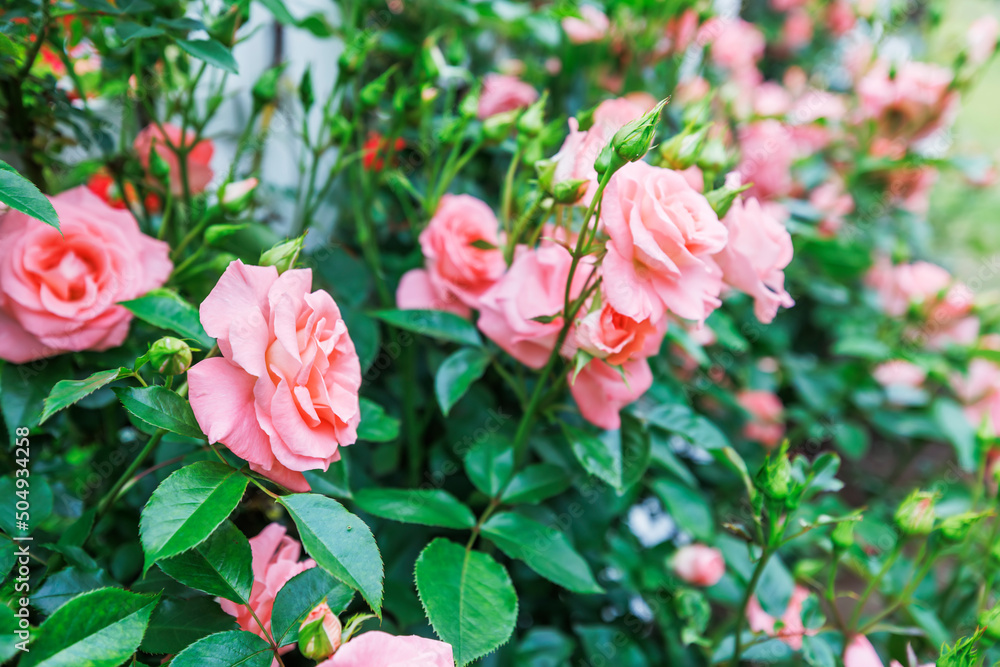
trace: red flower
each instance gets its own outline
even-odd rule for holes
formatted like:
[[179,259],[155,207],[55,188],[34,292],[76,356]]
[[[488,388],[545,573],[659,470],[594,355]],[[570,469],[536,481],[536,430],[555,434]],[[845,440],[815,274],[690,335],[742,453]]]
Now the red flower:
[[[384,159],[383,155],[388,147],[388,141],[379,133],[372,131],[363,145],[362,154],[363,165],[366,170],[380,172],[384,166]],[[395,152],[402,150],[406,145],[403,139],[397,137],[394,147]]]

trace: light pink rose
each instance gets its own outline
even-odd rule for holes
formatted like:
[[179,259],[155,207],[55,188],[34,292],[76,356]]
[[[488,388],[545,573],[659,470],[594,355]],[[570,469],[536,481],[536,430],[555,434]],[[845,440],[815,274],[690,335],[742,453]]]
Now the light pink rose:
[[608,18],[600,9],[588,4],[579,6],[580,17],[568,16],[562,19],[562,26],[570,42],[578,44],[600,41],[607,35],[610,27],[610,22]]
[[916,388],[921,386],[926,378],[926,372],[920,367],[908,361],[897,359],[881,363],[873,370],[873,376],[881,386],[903,386]]
[[454,667],[453,651],[450,644],[417,636],[395,636],[379,631],[368,631],[352,639],[345,644],[329,659],[321,663],[316,667]]
[[727,232],[704,196],[693,189],[683,176],[672,170],[654,167],[642,162],[635,162],[622,167],[609,182],[602,204],[602,221],[610,238],[602,267],[604,279],[602,286],[606,300],[620,313],[636,320],[650,319],[656,323],[669,311],[681,318],[702,322],[720,303],[718,296],[722,286],[722,274],[711,256],[720,251],[727,243]]
[[482,120],[500,113],[528,107],[538,99],[538,93],[533,87],[514,76],[492,73],[485,76],[478,106],[478,117]]
[[747,606],[746,615],[750,629],[755,632],[763,632],[772,637],[776,637],[787,644],[795,651],[802,649],[802,637],[806,635],[811,636],[816,635],[816,630],[806,629],[801,618],[803,603],[809,595],[809,591],[800,585],[796,585],[781,619],[783,627],[775,629],[776,619],[765,612],[756,597],[752,598]]
[[1000,367],[988,360],[981,358],[973,358],[969,364],[965,375],[954,374],[950,379],[952,389],[965,406],[964,411],[971,425],[977,429],[984,423],[992,427],[993,433],[1000,433]]
[[[489,206],[472,196],[447,194],[442,197],[439,207],[419,238],[426,268],[413,270],[404,275],[397,291],[397,304],[400,309],[443,309],[467,317],[471,308],[476,308],[481,296],[503,273],[506,267],[499,245],[498,221]],[[488,244],[492,248],[476,247],[476,242]]]
[[958,93],[951,88],[953,75],[951,70],[942,66],[914,61],[907,61],[894,67],[885,61],[878,61],[858,83],[857,88],[863,116],[877,120],[881,137],[917,139],[927,136],[951,120],[957,110]]
[[663,50],[665,54],[676,54],[684,52],[694,41],[697,36],[699,27],[699,20],[698,13],[689,7],[678,16],[671,17],[668,21],[665,30],[666,43]]
[[665,317],[656,325],[647,319],[638,321],[618,313],[607,302],[601,306],[584,315],[577,324],[575,330],[576,346],[596,358],[605,360],[610,365],[620,365],[628,360],[648,357],[657,354],[666,330],[667,321]]
[[883,667],[883,664],[878,654],[868,639],[862,635],[855,635],[844,649],[843,658],[844,667]]
[[967,34],[967,50],[969,62],[975,67],[983,64],[990,59],[996,50],[998,37],[1000,33],[1000,20],[995,16],[987,14],[978,18],[970,27]]
[[741,19],[721,18],[713,18],[703,25],[699,37],[702,42],[711,41],[711,58],[716,65],[735,72],[746,71],[756,71],[756,63],[763,55],[766,43],[763,33],[754,25]]
[[846,34],[854,27],[856,20],[856,16],[853,8],[849,0],[834,0],[827,6],[826,19],[827,27],[834,36],[840,37]]
[[779,397],[772,392],[761,390],[743,390],[737,396],[737,402],[749,413],[751,418],[744,427],[743,434],[749,439],[759,442],[766,447],[772,448],[781,442],[785,432],[783,412],[783,405]]
[[311,269],[288,270],[279,276],[275,267],[246,266],[238,260],[232,262],[200,307],[201,321],[207,333],[216,338],[223,356],[205,359],[188,370],[190,401],[197,421],[211,442],[221,442],[249,463],[252,469],[295,491],[309,490],[301,471],[326,468],[340,458],[339,447],[355,443],[360,415],[358,393],[361,381],[359,358],[335,301],[325,290],[311,291]]
[[[149,125],[138,134],[133,145],[141,163],[148,171],[150,163],[150,153],[154,147],[157,153],[170,167],[170,190],[175,195],[182,195],[184,191],[180,165],[177,155],[169,146],[180,147],[182,138],[181,128],[164,122],[163,131],[156,125]],[[209,140],[202,140],[191,146],[195,139],[195,133],[189,130],[183,138],[189,150],[187,157],[187,176],[190,193],[195,194],[203,191],[214,175],[210,165],[214,150],[214,144]]]
[[725,572],[725,562],[721,551],[703,544],[691,544],[682,547],[675,553],[671,561],[673,569],[677,576],[684,581],[695,586],[706,587],[713,586],[721,579]]
[[766,119],[745,125],[739,129],[739,143],[742,156],[736,171],[744,183],[753,183],[753,187],[747,191],[746,196],[752,196],[762,200],[784,197],[790,193],[793,185],[791,170],[792,163],[795,158],[794,144],[789,129],[778,120]]
[[70,351],[103,350],[119,346],[125,339],[133,315],[117,302],[136,298],[163,284],[172,270],[167,244],[143,235],[131,213],[111,207],[85,187],[79,187],[49,198],[58,215],[63,234],[47,224],[14,210],[0,214],[0,240],[4,249],[0,254],[0,357],[13,363],[22,363]]
[[711,86],[705,78],[699,76],[695,76],[678,82],[673,94],[672,99],[681,104],[686,105],[702,99],[711,92]]
[[759,321],[766,324],[772,322],[780,306],[787,308],[794,306],[794,301],[784,288],[784,269],[791,261],[793,254],[791,238],[784,225],[767,213],[756,199],[751,198],[745,201],[736,200],[722,221],[729,233],[729,242],[714,258],[722,271],[725,282],[730,286],[753,297],[755,315]]
[[[481,331],[514,358],[532,368],[538,369],[545,365],[555,345],[563,325],[562,313],[572,257],[567,249],[555,243],[545,242],[537,248],[518,247],[515,258],[505,275],[480,298],[480,315],[476,323]],[[577,296],[592,268],[591,264],[581,263],[575,271],[571,299]],[[553,318],[540,322],[538,318]]]
[[892,266],[886,258],[881,258],[872,268],[866,278],[866,283],[877,291],[882,308],[886,314],[895,317],[903,316],[911,306],[923,306],[936,301],[953,283],[953,278],[947,270],[939,266],[923,261]]
[[[311,558],[300,562],[301,543],[286,534],[286,529],[278,523],[272,523],[250,540],[254,581],[249,600],[249,607],[226,599],[216,598],[224,612],[236,618],[239,628],[253,633],[265,639],[269,638],[273,604],[278,591],[297,574],[317,565]],[[251,608],[265,627],[260,628],[251,611]],[[282,653],[292,650],[292,644],[282,648]]]
[[759,116],[771,117],[784,116],[792,107],[792,95],[780,84],[773,81],[767,81],[762,83],[754,89],[754,97],[753,101],[754,113]]
[[843,225],[844,217],[854,210],[854,201],[850,194],[844,191],[843,184],[839,179],[826,182],[815,188],[810,194],[809,200],[811,205],[819,211],[823,216],[818,226],[818,231],[825,236],[834,236]]
[[775,10],[781,12],[786,12],[793,9],[801,8],[807,4],[807,0],[770,0],[770,6]]
[[571,393],[583,417],[593,424],[603,429],[612,430],[620,427],[620,410],[636,400],[646,392],[652,384],[652,373],[646,359],[628,361],[620,367],[611,366],[601,360],[593,359],[574,378],[572,369],[567,376]]
[[800,9],[796,9],[788,14],[783,25],[780,41],[782,47],[791,51],[797,51],[809,45],[813,36],[813,24],[812,19],[807,11]]

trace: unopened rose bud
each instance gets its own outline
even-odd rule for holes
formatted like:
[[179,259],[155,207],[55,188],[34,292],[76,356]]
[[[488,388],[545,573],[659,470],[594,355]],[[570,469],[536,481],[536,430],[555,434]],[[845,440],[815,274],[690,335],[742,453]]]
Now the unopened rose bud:
[[554,200],[558,203],[566,205],[575,204],[586,194],[590,181],[583,179],[573,179],[554,184],[552,192]]
[[731,160],[726,150],[725,144],[721,141],[716,139],[706,141],[696,161],[697,166],[706,171],[717,173],[721,172],[727,168],[730,164]]
[[255,83],[252,89],[252,94],[254,109],[258,111],[275,100],[281,75],[286,65],[284,63],[280,65],[269,69],[262,73]]
[[720,550],[701,544],[690,544],[682,547],[676,552],[671,560],[671,565],[674,572],[681,580],[693,585],[703,587],[713,586],[721,579],[725,572],[725,561]]
[[895,521],[904,534],[912,536],[923,536],[929,534],[933,529],[935,518],[935,510],[934,505],[936,497],[933,493],[914,490],[900,505],[895,514]]
[[627,162],[634,162],[643,158],[649,150],[655,136],[659,124],[661,111],[667,100],[661,100],[653,109],[641,117],[629,122],[619,130],[614,136],[611,143],[619,157]]
[[304,109],[307,111],[311,108],[315,100],[311,74],[311,66],[307,66],[302,76],[298,89],[300,101]]
[[237,31],[243,19],[242,13],[238,4],[234,4],[224,13],[215,20],[211,25],[208,30],[209,35],[217,41],[228,47],[234,46]]
[[170,150],[169,146],[154,140],[153,149],[149,151],[149,171],[156,180],[162,183],[169,183],[171,168],[168,162],[160,155],[159,148],[162,144],[165,150]]
[[691,131],[685,130],[660,146],[660,154],[667,166],[672,169],[682,170],[690,167],[695,164],[702,150],[706,138],[711,125],[706,125],[700,129]]
[[478,114],[479,96],[478,92],[474,92],[466,95],[459,105],[459,112],[462,118],[467,119],[472,119],[476,118]]
[[293,268],[303,247],[305,234],[295,239],[283,242],[276,245],[262,254],[259,261],[259,265],[264,266],[275,266],[280,274],[292,268]]
[[220,202],[223,209],[230,213],[238,213],[245,209],[252,199],[255,190],[258,184],[258,178],[251,177],[240,181],[225,184],[220,194]]
[[334,654],[341,645],[342,626],[338,618],[324,601],[310,612],[304,620],[299,630],[299,650],[304,656],[313,660],[322,660]]
[[536,137],[541,133],[545,125],[545,121],[544,117],[547,100],[547,93],[544,93],[539,99],[528,107],[520,116],[517,123],[518,130],[529,137]]
[[842,521],[836,525],[831,535],[831,540],[834,546],[835,550],[841,551],[845,551],[851,547],[854,543],[854,530],[855,526],[853,521]]
[[389,80],[395,71],[396,67],[391,67],[377,78],[366,85],[362,88],[359,94],[359,99],[362,105],[370,108],[376,106],[384,95],[388,87]]
[[1000,605],[989,610],[985,610],[978,616],[978,623],[980,627],[985,628],[986,635],[995,640],[1000,640]]
[[986,515],[984,513],[966,512],[943,519],[940,526],[942,536],[946,539],[952,542],[959,542],[965,539],[972,527]]
[[627,163],[615,150],[612,144],[608,144],[600,151],[594,165],[595,170],[599,176],[603,177],[609,172],[613,174],[615,172]]
[[772,500],[783,501],[787,499],[791,493],[793,488],[792,467],[787,453],[788,449],[787,439],[778,452],[770,454],[756,476],[755,483],[758,489]]
[[182,340],[172,337],[163,337],[153,343],[148,351],[148,358],[151,365],[158,373],[165,375],[178,375],[185,372],[190,366],[192,361],[192,352],[188,344]]
[[554,184],[555,175],[558,165],[558,161],[553,158],[539,160],[534,163],[537,176],[538,184],[544,192],[552,192]]
[[486,138],[491,141],[498,142],[506,138],[510,133],[516,122],[520,110],[512,110],[506,112],[495,114],[487,118],[483,121],[483,132]]
[[732,173],[727,176],[723,187],[708,192],[705,196],[709,203],[720,219],[726,215],[736,198],[743,192],[750,188],[753,184],[741,184],[737,174]]

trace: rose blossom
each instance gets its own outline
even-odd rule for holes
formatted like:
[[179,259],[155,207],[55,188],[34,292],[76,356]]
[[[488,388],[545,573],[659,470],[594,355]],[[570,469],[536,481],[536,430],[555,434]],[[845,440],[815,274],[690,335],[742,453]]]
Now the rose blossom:
[[843,655],[843,661],[844,667],[883,667],[883,664],[878,654],[868,639],[863,635],[855,635],[845,647]]
[[741,19],[729,19],[713,18],[704,24],[699,36],[702,41],[712,41],[711,58],[716,65],[737,72],[756,72],[756,63],[763,55],[766,43],[763,33],[754,25]]
[[818,226],[818,231],[825,236],[832,236],[843,226],[844,217],[853,211],[855,207],[854,201],[849,193],[844,192],[843,183],[839,180],[825,182],[810,192],[809,203],[820,212],[823,216]]
[[[268,640],[270,632],[272,609],[277,592],[297,574],[316,566],[315,560],[309,559],[300,562],[301,543],[286,534],[286,529],[281,524],[271,523],[256,536],[249,540],[252,556],[253,583],[248,606],[220,598],[216,598],[224,611],[235,618],[240,628]],[[289,645],[282,648],[282,653],[292,650],[293,646]],[[264,624],[263,629],[259,626],[253,614]]]
[[895,359],[880,364],[873,370],[873,376],[879,384],[885,387],[892,386],[903,386],[916,388],[923,384],[927,373],[920,367],[910,362],[899,359]]
[[725,572],[725,563],[721,550],[701,544],[691,544],[682,547],[675,553],[671,561],[674,572],[684,581],[695,586],[706,587],[713,586],[721,579]]
[[68,351],[105,350],[123,344],[133,315],[118,302],[136,298],[163,284],[172,270],[167,244],[143,235],[131,214],[111,207],[85,187],[81,186],[49,198],[59,218],[62,232],[19,211],[9,210],[0,216],[0,237],[3,241],[3,251],[0,255],[0,357],[13,363],[23,363]]
[[994,433],[1000,433],[1000,367],[988,360],[981,358],[973,358],[969,364],[965,375],[955,375],[950,378],[951,388],[965,405],[964,412],[971,425],[977,429],[985,422],[991,426]]
[[501,113],[527,107],[538,99],[538,93],[533,87],[514,76],[492,73],[485,76],[478,106],[478,118],[482,120]]
[[769,448],[776,446],[784,436],[785,429],[783,421],[783,405],[779,397],[772,392],[761,390],[742,390],[737,396],[738,403],[749,413],[751,418],[744,427],[744,434],[748,439],[756,441]]
[[[410,270],[401,280],[397,292],[397,304],[400,309],[444,309],[468,318],[471,308],[478,308],[480,296],[503,274],[506,267],[502,253],[497,247],[500,243],[498,231],[499,223],[489,206],[472,196],[447,194],[442,197],[439,207],[419,238],[427,268]],[[491,247],[477,247],[476,242],[483,242]]]
[[699,26],[699,16],[695,10],[688,8],[679,17],[673,16],[668,20],[665,30],[667,43],[665,49],[666,53],[680,53],[686,50],[696,38]]
[[789,129],[778,120],[766,119],[745,125],[739,129],[739,141],[742,157],[736,171],[744,183],[754,183],[745,195],[764,200],[784,197],[790,193],[793,184],[790,170],[795,157]]
[[574,377],[574,370],[569,371],[567,378],[571,393],[583,417],[590,422],[603,429],[612,430],[620,427],[620,409],[640,398],[652,384],[652,373],[646,359],[639,359],[626,362],[620,367],[612,366],[598,359],[593,359]]
[[238,260],[232,262],[200,307],[201,321],[207,333],[216,338],[223,357],[206,358],[188,371],[191,407],[210,443],[221,442],[249,463],[252,469],[297,492],[310,489],[301,471],[326,468],[340,458],[339,446],[355,443],[360,419],[358,392],[361,381],[359,358],[335,301],[324,290],[311,291],[311,269],[288,270],[279,276],[275,267],[247,266]]
[[745,201],[736,200],[722,221],[728,230],[729,240],[725,247],[715,257],[727,284],[753,297],[755,315],[759,321],[766,324],[772,322],[780,306],[788,308],[794,305],[794,301],[784,288],[784,269],[791,261],[793,254],[791,237],[783,225],[765,211],[756,199],[751,198]]
[[[150,153],[154,147],[157,153],[170,167],[169,181],[170,190],[175,196],[184,194],[184,189],[178,156],[170,146],[179,147],[182,140],[181,129],[168,123],[163,123],[163,132],[157,125],[149,125],[140,132],[136,138],[133,146],[142,164],[148,171],[150,167]],[[183,137],[188,153],[186,162],[188,184],[191,193],[196,194],[203,191],[214,175],[210,165],[214,150],[214,144],[208,140],[203,140],[194,145],[195,133],[189,130]]]
[[602,39],[607,35],[610,25],[608,17],[599,9],[589,4],[584,4],[579,7],[580,18],[573,16],[568,16],[562,19],[562,26],[570,42],[580,44],[598,41]]
[[800,9],[796,9],[788,14],[783,25],[781,36],[781,45],[786,49],[793,51],[800,50],[809,44],[813,36],[813,22],[807,11]]
[[849,0],[834,0],[828,6],[826,14],[826,22],[827,26],[833,35],[839,37],[845,35],[854,27],[856,20],[856,16]]
[[[544,366],[554,348],[563,325],[562,312],[572,256],[563,246],[548,241],[536,248],[519,247],[509,270],[480,298],[480,314],[477,325],[484,334],[517,360],[532,368],[538,369]],[[578,295],[592,268],[590,264],[580,263],[575,271],[571,299]]]
[[666,329],[666,317],[657,324],[650,323],[649,319],[638,321],[617,312],[607,302],[601,306],[586,314],[577,324],[575,332],[575,341],[577,346],[595,358],[604,359],[608,364],[619,365],[631,359],[643,358],[654,355],[658,352]]
[[727,232],[704,196],[692,188],[682,175],[672,170],[654,167],[642,162],[634,162],[623,167],[611,178],[602,203],[602,221],[610,238],[602,267],[604,276],[603,288],[605,297],[617,312],[637,320],[650,319],[655,323],[668,311],[684,319],[703,321],[720,303],[718,298],[722,284],[722,273],[711,257],[726,245]]
[[357,636],[346,643],[329,659],[321,663],[316,667],[454,667],[453,649],[450,644],[417,636],[395,636],[379,631],[370,631]]
[[[300,642],[304,632],[301,630],[308,626],[319,621],[321,630],[317,630],[310,638],[307,646],[310,655],[320,652],[322,646],[322,652],[329,655],[336,651],[341,646],[343,628],[338,617],[330,608],[326,602],[322,602],[308,613],[300,625]],[[329,653],[327,653],[327,647],[323,644],[324,640],[329,646]]]
[[863,117],[877,119],[880,127],[880,135],[887,138],[899,138],[918,139],[927,136],[947,122],[957,109],[958,95],[951,89],[952,73],[950,69],[936,65],[914,61],[908,61],[900,64],[893,69],[887,61],[878,61],[857,84]]
[[983,64],[992,57],[997,45],[998,34],[1000,34],[1000,20],[991,15],[984,15],[973,22],[968,31],[967,36],[968,45],[967,49],[969,62],[975,67]]
[[750,629],[755,632],[765,632],[768,636],[776,637],[787,644],[795,651],[802,649],[802,639],[804,635],[812,636],[816,634],[816,630],[806,629],[801,618],[803,603],[809,595],[809,591],[800,585],[796,585],[785,610],[780,620],[784,626],[779,629],[775,629],[777,619],[771,616],[763,610],[756,596],[751,599],[747,606],[746,615]]

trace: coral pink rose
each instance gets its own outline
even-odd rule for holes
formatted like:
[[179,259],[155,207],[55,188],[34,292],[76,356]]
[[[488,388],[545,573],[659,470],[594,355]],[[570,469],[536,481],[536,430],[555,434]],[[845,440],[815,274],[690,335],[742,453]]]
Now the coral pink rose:
[[577,324],[575,331],[576,346],[596,358],[603,359],[610,365],[619,365],[631,359],[645,358],[657,354],[665,332],[667,323],[666,317],[656,324],[646,320],[637,321],[619,313],[605,302],[602,306],[586,314]]
[[533,87],[514,76],[492,73],[485,76],[478,106],[478,117],[482,120],[500,113],[528,107],[538,99],[538,93]]
[[795,157],[794,146],[789,129],[779,121],[772,119],[767,119],[747,124],[739,129],[739,140],[742,156],[736,171],[744,183],[753,183],[753,187],[747,191],[747,196],[752,196],[762,200],[784,197],[790,193],[793,183],[790,170]]
[[[227,614],[235,617],[240,628],[253,633],[265,639],[269,638],[273,604],[278,591],[297,574],[316,566],[315,561],[308,559],[300,562],[301,543],[286,534],[286,529],[278,523],[272,523],[250,540],[254,581],[249,600],[249,607],[226,599],[216,598],[220,605]],[[292,650],[292,645],[283,648],[282,653]],[[253,614],[257,616],[264,627],[259,626]]]
[[599,41],[606,36],[610,27],[610,22],[607,16],[599,9],[589,4],[579,6],[580,17],[568,16],[562,19],[562,26],[570,42],[580,44]]
[[737,396],[738,403],[750,414],[751,418],[744,427],[744,434],[748,439],[756,441],[769,448],[776,446],[784,438],[785,429],[783,421],[783,405],[778,396],[771,392],[760,390],[743,390]]
[[619,367],[609,365],[603,361],[593,359],[574,377],[574,371],[570,371],[567,377],[572,395],[577,404],[581,414],[586,420],[603,429],[610,430],[618,429],[621,424],[619,410],[636,400],[646,392],[652,384],[652,373],[646,359],[628,361]]
[[345,643],[332,657],[316,666],[319,667],[454,667],[453,651],[450,644],[417,636],[395,636],[379,631],[368,631]]
[[877,291],[883,309],[886,314],[895,317],[899,317],[905,314],[911,305],[922,306],[938,298],[952,285],[953,279],[950,273],[942,267],[923,261],[893,266],[883,257],[872,267],[865,281]]
[[994,433],[1000,433],[1000,368],[993,362],[980,358],[973,358],[969,364],[965,375],[955,375],[949,380],[953,391],[965,405],[965,414],[973,428],[978,428],[985,422],[992,427]]
[[120,345],[125,339],[133,315],[118,302],[136,298],[163,284],[172,270],[167,244],[142,235],[132,214],[110,207],[86,187],[82,186],[49,198],[59,217],[62,234],[53,227],[15,210],[9,210],[0,217],[0,238],[4,244],[0,257],[0,358],[15,363],[22,363],[70,351],[103,350]]
[[926,372],[920,367],[908,361],[896,359],[878,365],[873,372],[873,376],[877,382],[883,386],[903,386],[916,388],[922,385],[926,378]]
[[803,603],[809,595],[809,591],[800,585],[796,585],[781,619],[783,627],[775,629],[776,619],[765,612],[756,597],[752,598],[747,606],[746,615],[750,629],[755,632],[764,632],[770,636],[776,637],[786,643],[794,650],[800,650],[802,646],[802,639],[804,635],[812,636],[816,634],[816,630],[805,629],[801,616]]
[[713,586],[721,579],[725,572],[725,563],[721,550],[701,544],[692,544],[681,547],[670,560],[674,571],[680,579],[695,586],[706,587]]
[[953,77],[951,70],[941,66],[909,60],[893,68],[888,62],[878,61],[857,84],[862,114],[878,121],[880,136],[887,138],[919,139],[930,134],[950,120],[957,110],[958,94],[951,88]]
[[[442,197],[439,207],[419,238],[427,269],[415,269],[404,275],[397,292],[397,307],[404,309],[443,309],[468,317],[471,308],[476,308],[482,295],[503,273],[506,267],[502,253],[499,249],[498,221],[489,206],[471,195],[448,195]],[[480,247],[477,242],[491,247]]]
[[844,35],[850,31],[854,26],[856,21],[856,16],[853,8],[849,0],[834,0],[827,6],[826,17],[826,24],[831,33],[835,36],[839,37]]
[[759,321],[766,324],[772,322],[780,306],[788,308],[794,305],[794,301],[784,288],[784,269],[791,261],[793,254],[792,239],[783,224],[767,213],[756,199],[751,198],[745,201],[736,200],[722,221],[729,233],[729,242],[714,258],[722,270],[725,283],[753,297],[755,315]]
[[693,189],[683,176],[672,170],[654,167],[642,162],[635,162],[622,167],[610,180],[602,205],[602,221],[610,238],[602,267],[604,296],[617,312],[636,320],[650,319],[655,323],[668,311],[684,319],[702,321],[721,304],[718,297],[722,286],[722,273],[711,257],[726,245],[727,232],[704,196]]
[[864,635],[855,635],[844,649],[843,658],[844,667],[883,667],[883,662],[869,640]]
[[221,442],[249,463],[252,469],[297,492],[310,489],[301,471],[326,468],[340,458],[339,447],[355,443],[360,416],[358,392],[361,381],[359,358],[337,305],[327,291],[310,292],[312,277],[310,269],[289,270],[279,276],[275,267],[246,266],[239,260],[232,262],[200,307],[201,321],[207,333],[216,338],[223,356],[204,359],[189,370],[190,401],[197,421],[211,442]]
[[698,12],[688,7],[679,17],[675,16],[668,20],[665,30],[665,35],[667,42],[664,49],[665,53],[680,53],[686,50],[690,46],[697,36],[699,25]]
[[[168,123],[164,123],[162,132],[157,125],[149,125],[138,134],[133,145],[141,163],[148,171],[150,164],[150,153],[155,147],[156,153],[170,166],[170,190],[175,195],[183,195],[184,189],[178,156],[170,146],[177,147],[181,146],[182,136],[181,129]],[[203,140],[194,145],[195,132],[188,131],[184,137],[188,153],[186,163],[188,186],[192,194],[203,192],[214,175],[210,165],[214,150],[214,144],[209,140]]]
[[1000,33],[1000,20],[991,15],[984,15],[972,23],[967,34],[967,50],[969,62],[975,67],[983,64],[990,59],[996,50],[998,37]]
[[[563,325],[562,313],[572,257],[562,245],[547,242],[536,248],[519,247],[514,260],[506,274],[481,297],[478,327],[484,334],[517,360],[532,368],[538,369],[544,366],[554,348]],[[591,264],[581,263],[575,271],[571,298],[578,296],[592,268]]]

